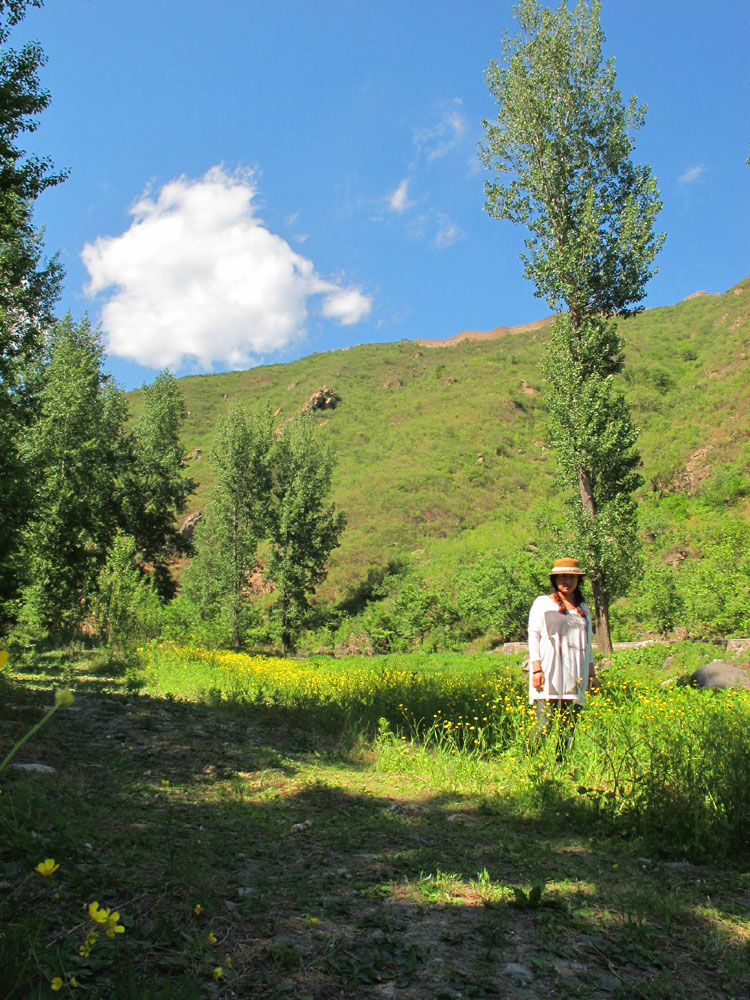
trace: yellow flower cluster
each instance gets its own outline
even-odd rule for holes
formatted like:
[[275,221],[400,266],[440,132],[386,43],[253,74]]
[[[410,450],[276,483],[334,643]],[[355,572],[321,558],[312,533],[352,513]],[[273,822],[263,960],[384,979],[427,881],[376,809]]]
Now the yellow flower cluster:
[[89,917],[97,924],[104,925],[104,929],[107,937],[114,938],[115,934],[124,933],[124,927],[118,923],[120,918],[119,912],[100,907],[98,902],[95,901],[89,904],[88,909]]

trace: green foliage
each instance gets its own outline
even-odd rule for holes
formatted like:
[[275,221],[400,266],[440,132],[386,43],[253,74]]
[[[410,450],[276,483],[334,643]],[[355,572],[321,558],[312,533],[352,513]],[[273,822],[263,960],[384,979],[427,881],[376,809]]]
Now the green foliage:
[[0,520],[4,528],[0,540],[0,616],[8,615],[2,604],[16,596],[20,580],[19,545],[30,507],[30,477],[19,452],[21,436],[33,418],[36,389],[35,382],[44,349],[44,333],[52,320],[52,308],[58,296],[63,271],[56,257],[44,260],[41,234],[33,226],[34,202],[43,190],[62,181],[64,174],[52,172],[50,160],[27,154],[18,144],[19,136],[36,130],[39,116],[49,104],[49,94],[40,87],[39,72],[45,58],[38,43],[30,42],[17,51],[7,45],[12,28],[21,21],[28,6],[40,6],[39,0],[7,0],[0,5],[0,441],[4,458],[0,470]]
[[212,453],[216,480],[203,516],[195,531],[196,556],[184,574],[183,586],[186,597],[201,609],[202,621],[228,622],[232,645],[238,648],[243,644],[248,629],[257,623],[258,612],[249,607],[248,577],[255,567],[258,544],[267,535],[271,497],[271,460],[272,436],[270,411],[266,408],[251,412],[240,403],[233,403],[228,413],[219,423]]
[[160,603],[153,587],[136,561],[137,550],[135,539],[118,531],[98,577],[96,594],[92,602],[95,622],[99,633],[106,638],[107,643],[121,644],[138,640],[144,641],[159,634],[160,626]]
[[528,891],[521,887],[513,886],[514,904],[522,908],[535,908],[540,906],[542,902],[542,895],[546,886],[544,879],[533,879]]
[[158,375],[152,384],[142,386],[143,406],[129,440],[133,454],[123,461],[120,473],[123,511],[122,522],[134,537],[142,560],[151,565],[157,587],[162,594],[171,596],[174,587],[167,564],[188,551],[188,544],[177,528],[176,519],[185,511],[188,498],[196,484],[182,473],[182,447],[180,435],[186,415],[184,399],[175,379],[167,370]]
[[549,566],[538,554],[517,550],[504,555],[497,552],[486,553],[459,571],[456,581],[456,608],[465,638],[471,639],[490,633],[502,641],[525,640],[530,606],[538,595],[550,589],[547,574]]
[[570,309],[574,328],[585,315],[622,313],[641,299],[664,236],[653,236],[653,225],[661,203],[649,168],[631,163],[633,144],[632,133],[642,126],[646,109],[633,98],[625,106],[615,82],[614,60],[603,61],[599,0],[578,0],[572,12],[563,4],[554,12],[533,0],[521,0],[516,9],[520,31],[515,37],[503,36],[504,68],[491,61],[486,74],[488,86],[499,107],[496,121],[483,120],[486,136],[481,158],[502,179],[485,183],[486,208],[493,217],[525,224],[533,235],[526,243],[525,274],[553,309]]
[[638,621],[642,629],[658,631],[662,635],[666,637],[685,622],[685,605],[679,589],[677,575],[673,567],[660,565],[649,565],[635,587],[629,601],[632,605],[631,614],[634,620]]
[[77,326],[69,315],[57,324],[51,337],[50,356],[40,394],[39,416],[26,437],[25,458],[34,478],[33,519],[26,531],[27,583],[24,594],[24,619],[44,630],[69,632],[85,617],[97,576],[115,532],[117,515],[115,482],[122,453],[119,431],[125,420],[125,396],[102,370],[103,350],[98,332],[94,331],[86,317]]
[[702,558],[684,562],[679,569],[679,589],[685,608],[685,624],[690,635],[697,638],[738,634],[743,635],[750,633],[750,524],[736,522],[708,538],[704,545]]
[[284,427],[278,438],[271,457],[272,482],[268,524],[269,528],[270,549],[266,572],[275,585],[278,597],[273,610],[284,652],[292,648],[296,637],[303,627],[308,606],[308,596],[327,575],[326,562],[331,552],[338,544],[346,522],[345,515],[328,502],[335,457],[330,446],[321,442],[315,434],[311,417],[303,415]]

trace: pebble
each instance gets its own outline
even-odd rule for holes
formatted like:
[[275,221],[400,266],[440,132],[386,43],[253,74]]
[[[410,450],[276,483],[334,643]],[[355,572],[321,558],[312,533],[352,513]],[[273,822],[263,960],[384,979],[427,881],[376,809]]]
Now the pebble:
[[606,939],[602,937],[594,935],[581,934],[574,939],[574,943],[578,946],[596,952],[611,953],[613,949],[612,943]]
[[614,976],[608,973],[603,973],[598,977],[597,981],[600,988],[608,992],[614,992],[622,983]]
[[532,974],[528,968],[522,964],[518,963],[509,963],[502,969],[502,975],[512,977],[516,979],[529,981],[533,978]]

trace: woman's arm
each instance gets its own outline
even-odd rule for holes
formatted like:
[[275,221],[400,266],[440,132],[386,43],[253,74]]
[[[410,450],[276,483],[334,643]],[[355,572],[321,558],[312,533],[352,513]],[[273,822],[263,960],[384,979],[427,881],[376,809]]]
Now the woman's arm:
[[542,670],[540,649],[543,618],[536,599],[530,610],[528,628],[528,639],[532,687],[538,691],[543,689],[545,682],[544,674]]

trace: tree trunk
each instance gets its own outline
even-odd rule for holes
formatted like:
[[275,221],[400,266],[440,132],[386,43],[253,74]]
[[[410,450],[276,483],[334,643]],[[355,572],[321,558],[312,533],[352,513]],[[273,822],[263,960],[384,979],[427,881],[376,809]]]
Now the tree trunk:
[[612,650],[609,621],[608,599],[602,575],[598,574],[591,579],[592,590],[594,598],[597,647],[599,652],[606,655],[610,654]]
[[[609,622],[608,598],[603,573],[598,568],[591,577],[591,583],[595,608],[597,646],[600,653],[607,654],[612,653],[612,647]],[[583,468],[579,468],[579,483],[582,506],[593,519],[596,515],[596,507],[590,479],[587,473]]]

